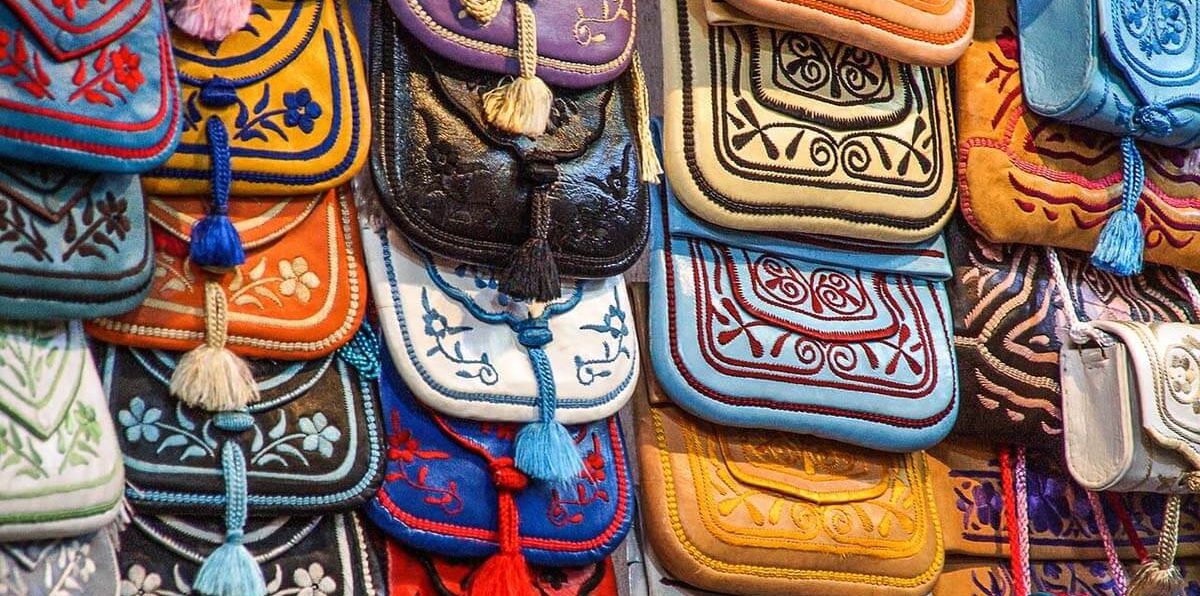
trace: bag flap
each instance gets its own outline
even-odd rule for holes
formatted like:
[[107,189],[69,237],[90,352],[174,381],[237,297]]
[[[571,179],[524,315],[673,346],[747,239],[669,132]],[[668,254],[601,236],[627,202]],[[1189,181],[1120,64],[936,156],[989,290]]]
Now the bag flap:
[[1181,104],[1191,104],[1194,108],[1200,101],[1200,92],[1195,91],[1200,82],[1200,8],[1192,2],[1147,2],[1131,0],[1093,0],[1099,25],[1101,49],[1113,68],[1143,103],[1162,110],[1170,110]]
[[[802,591],[856,595],[877,593],[881,588],[895,594],[927,595],[943,564],[940,533],[924,454],[894,454],[843,448],[838,443],[809,439],[798,440],[779,432],[741,432],[722,440],[725,429],[699,420],[674,407],[649,407],[645,400],[635,402],[645,529],[655,554],[676,578],[700,589],[717,590],[736,582],[747,593],[778,593]],[[729,449],[734,441],[741,442],[741,449]]]
[[33,38],[37,40],[48,54],[58,61],[65,61],[96,51],[126,35],[151,13],[153,0],[123,0],[116,2],[56,2],[52,0],[4,0],[4,4],[19,18]]
[[[361,53],[345,0],[255,0],[248,24],[220,42],[206,42],[175,31],[174,50],[180,76],[185,117],[180,145],[164,166],[143,179],[150,194],[206,195],[210,192],[211,162],[207,131],[210,119],[220,119],[228,132],[232,195],[303,195],[335,187],[349,180],[365,162],[370,136],[367,91]],[[235,95],[233,104],[206,102],[206,97]]]
[[[471,582],[483,561],[478,559],[447,558],[407,548],[398,542],[388,540],[387,547],[389,594],[401,596],[468,596]],[[617,596],[617,585],[611,559],[607,558],[601,562],[581,567],[532,567],[531,572],[534,593],[546,596]]]
[[[386,480],[367,510],[369,517],[388,534],[412,547],[448,556],[484,557],[496,553],[498,518],[497,490],[492,482],[491,461],[512,456],[517,427],[507,424],[475,422],[441,416],[419,405],[390,362],[384,362],[380,381],[389,449]],[[585,470],[571,486],[559,488],[532,481],[515,495],[521,550],[531,564],[553,566],[585,565],[601,561],[617,547],[630,529],[634,512],[631,476],[621,433],[615,417],[568,429],[574,438]]]
[[[575,88],[587,88],[607,82],[621,74],[628,65],[635,47],[636,0],[587,0],[576,4],[529,2],[535,23],[537,60],[537,75],[551,85]],[[518,75],[518,46],[514,2],[498,1],[498,12],[490,22],[480,23],[458,4],[426,0],[389,0],[393,12],[406,29],[432,51],[446,58],[469,66],[507,75]]]
[[[327,192],[313,195],[291,198],[234,199],[229,203],[228,212],[244,249],[251,250],[258,249],[283,237],[301,224],[327,201]],[[209,200],[203,197],[153,197],[148,201],[147,210],[151,221],[157,224],[156,228],[190,244],[192,227],[203,217],[196,215],[206,213]]]
[[813,35],[751,27],[709,27],[704,21],[704,0],[675,0],[664,4],[664,46],[682,48],[682,52],[667,52],[665,128],[665,168],[680,198],[698,216],[716,224],[752,231],[789,231],[900,243],[920,242],[934,236],[949,219],[956,193],[953,130],[948,74],[945,70],[913,66]]
[[[392,358],[416,396],[426,405],[456,417],[480,420],[527,422],[538,419],[538,380],[527,349],[520,344],[517,326],[530,316],[526,302],[512,299],[498,290],[497,272],[490,268],[441,259],[411,247],[390,225],[387,231],[366,232],[367,263],[376,280],[374,294]],[[549,329],[554,339],[542,349],[549,361],[556,398],[556,420],[570,424],[590,422],[615,414],[631,395],[641,363],[623,277],[600,280],[575,280],[565,283],[563,296],[549,304]]]
[[[382,579],[380,565],[368,543],[362,521],[355,512],[336,515],[264,518],[248,518],[243,542],[262,570],[268,593],[302,593],[305,589],[315,594],[374,594]],[[213,550],[224,542],[224,528],[221,518],[154,516],[138,514],[121,534],[120,566],[122,587],[151,594],[157,590],[191,594],[191,584],[201,563]]]
[[1130,410],[1135,400],[1126,350],[1121,343],[1110,346],[1086,347],[1065,344],[1060,355],[1062,382],[1062,409],[1066,466],[1075,480],[1089,490],[1107,490],[1126,479],[1127,474],[1140,472],[1131,469],[1138,455],[1145,457],[1145,452],[1134,445],[1142,439],[1137,415]]
[[[1016,27],[1020,37],[1020,59],[1026,100],[1034,111],[1049,117],[1066,115],[1084,99],[1100,71],[1102,35],[1097,9],[1108,0],[1017,0]],[[989,22],[1000,9],[998,5],[990,8],[981,8],[981,22]],[[1002,20],[1011,20],[1012,10],[1007,8]],[[1068,36],[1062,35],[1063,27],[1067,27],[1075,34]]]
[[76,537],[7,543],[0,544],[0,584],[19,594],[50,594],[57,586],[71,586],[78,589],[80,594],[119,594],[119,583],[114,530],[107,529]]
[[[228,308],[228,348],[245,357],[291,360],[316,359],[331,353],[355,335],[365,311],[365,273],[361,261],[357,223],[349,188],[325,191],[314,206],[302,201],[271,202],[231,201],[230,209],[235,218],[244,208],[254,222],[246,238],[257,243],[247,250],[246,263],[215,278],[224,290]],[[211,275],[189,261],[187,244],[178,239],[181,230],[188,230],[181,215],[169,216],[164,203],[154,206],[154,215],[174,227],[176,236],[158,231],[155,276],[149,297],[136,309],[118,317],[89,320],[88,331],[101,341],[134,347],[186,351],[202,344],[205,334],[204,285]],[[201,213],[203,206],[173,200],[168,204],[179,213]],[[307,218],[300,215],[310,208]]]

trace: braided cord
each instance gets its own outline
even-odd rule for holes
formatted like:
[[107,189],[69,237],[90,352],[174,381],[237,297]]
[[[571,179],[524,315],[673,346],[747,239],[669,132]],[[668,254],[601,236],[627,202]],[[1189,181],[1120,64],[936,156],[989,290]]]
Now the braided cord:
[[[1026,455],[1024,446],[1017,446],[1013,474],[1013,478],[1015,502],[1014,507],[1017,524],[1016,528],[1010,528],[1010,534],[1016,533],[1018,547],[1014,564],[1019,565],[1022,574],[1028,584],[1032,584],[1032,576],[1030,568],[1029,524]],[[1033,589],[1031,585],[1026,585],[1029,590]]]
[[205,344],[214,348],[222,348],[226,345],[228,337],[228,305],[224,291],[220,283],[210,275],[205,282]]
[[1101,538],[1106,558],[1106,562],[1113,580],[1116,594],[1123,595],[1128,593],[1128,578],[1119,558],[1101,501],[1095,492],[1086,489],[1087,497],[1091,506]]

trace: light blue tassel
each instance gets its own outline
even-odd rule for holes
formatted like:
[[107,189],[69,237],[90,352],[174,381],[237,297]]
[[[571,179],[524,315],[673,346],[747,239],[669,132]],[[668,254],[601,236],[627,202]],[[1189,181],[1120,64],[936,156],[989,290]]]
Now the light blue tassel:
[[542,348],[553,339],[545,315],[523,321],[516,326],[519,342],[528,349],[528,354],[537,380],[539,420],[525,425],[518,431],[515,441],[515,466],[530,477],[557,485],[567,484],[578,478],[583,470],[583,464],[572,436],[562,424],[556,421],[557,396],[551,363]]
[[1145,239],[1136,207],[1144,186],[1145,178],[1144,163],[1132,137],[1122,137],[1121,144],[1123,167],[1123,179],[1122,202],[1120,208],[1112,214],[1102,231],[1091,258],[1092,264],[1099,269],[1121,276],[1139,275],[1142,270]]
[[[224,443],[222,451],[222,469],[226,490],[225,516],[226,528],[225,542],[211,553],[201,565],[192,586],[194,592],[206,596],[265,596],[267,591],[264,576],[259,566],[243,543],[244,530],[247,514],[247,481],[244,455],[236,441],[231,438]],[[216,425],[223,430],[238,432],[246,429],[253,421],[249,414],[242,412],[223,412],[216,420]]]
[[213,199],[206,215],[194,224],[191,231],[190,254],[192,262],[202,267],[224,269],[235,267],[246,262],[240,236],[228,216],[228,208],[231,178],[230,154],[228,144],[228,133],[222,121],[214,116],[207,121],[206,129],[210,149]]

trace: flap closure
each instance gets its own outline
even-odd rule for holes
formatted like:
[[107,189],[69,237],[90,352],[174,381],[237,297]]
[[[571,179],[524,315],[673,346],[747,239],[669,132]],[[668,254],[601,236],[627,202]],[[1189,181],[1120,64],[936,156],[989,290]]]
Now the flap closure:
[[228,80],[238,87],[260,81],[281,72],[306,51],[323,53],[325,48],[313,45],[322,29],[320,21],[322,14],[326,13],[325,5],[336,0],[255,0],[251,5],[250,19],[243,28],[218,42],[206,42],[174,30],[173,45],[181,80],[186,84],[200,86],[216,74]]
[[[255,360],[252,369],[262,399],[248,407],[251,414],[257,414],[279,406],[307,394],[327,370],[335,358],[332,354],[313,360],[291,361],[279,361],[260,359]],[[176,352],[123,348],[109,345],[108,350],[126,350],[141,367],[142,371],[165,387],[169,387],[171,377],[181,355]]]
[[[178,557],[196,564],[202,563],[211,552],[225,542],[225,525],[222,517],[201,517],[136,515],[132,522],[146,537],[167,551]],[[296,517],[249,517],[245,523],[243,543],[261,566],[290,551],[294,546],[314,534],[323,520],[323,516],[300,516]]]
[[[255,249],[275,241],[296,227],[315,211],[325,197],[324,193],[294,199],[268,198],[253,199],[247,198],[236,198],[229,202],[229,216],[240,235],[244,249]],[[192,226],[201,218],[196,215],[206,213],[209,203],[209,199],[198,197],[162,198],[157,197],[147,200],[149,218],[163,230],[186,242],[190,242]]]
[[744,485],[804,500],[820,505],[832,505],[865,501],[880,497],[890,488],[893,468],[903,466],[903,455],[885,455],[838,443],[787,433],[765,433],[734,429],[725,429],[717,435],[721,456],[731,475]]
[[138,23],[149,13],[153,0],[66,1],[58,0],[3,0],[9,9],[20,18],[29,31],[50,55],[60,61],[72,59],[97,50],[122,36]]
[[1195,2],[1114,0],[1094,0],[1097,5],[1097,16],[1100,22],[1101,50],[1146,107],[1162,112],[1160,117],[1169,118],[1169,109],[1184,103],[1195,105],[1200,99],[1196,90],[1200,80],[1200,9]]

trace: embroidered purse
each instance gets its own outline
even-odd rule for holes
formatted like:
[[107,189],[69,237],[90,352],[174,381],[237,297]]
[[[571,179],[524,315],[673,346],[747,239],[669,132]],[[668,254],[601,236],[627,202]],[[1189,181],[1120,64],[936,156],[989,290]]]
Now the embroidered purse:
[[[379,369],[374,361],[378,346],[367,328],[336,355],[296,363],[261,361],[255,363],[261,400],[242,411],[211,413],[192,408],[170,396],[170,378],[180,359],[174,353],[109,346],[102,349],[109,406],[122,427],[121,448],[125,456],[127,497],[141,511],[192,515],[206,511],[224,516],[226,544],[236,547],[251,533],[244,528],[247,515],[311,513],[349,509],[369,498],[379,485],[383,469],[382,432],[372,383]],[[201,574],[231,573],[216,551],[207,558]]]
[[110,524],[120,512],[124,475],[116,434],[105,401],[105,396],[79,321],[57,323],[2,321],[0,329],[0,421],[0,440],[4,446],[0,464],[0,542],[76,536],[89,533]]
[[[1034,78],[1048,79],[1033,65],[1035,52],[1021,47],[1011,3],[1001,0],[977,2],[979,16],[975,42],[958,62],[958,114],[963,211],[971,224],[992,242],[1040,244],[1097,252],[1102,230],[1109,219],[1135,214],[1135,224],[1145,232],[1145,260],[1195,270],[1200,254],[1193,222],[1199,216],[1191,198],[1200,193],[1200,178],[1187,172],[1187,155],[1181,150],[1149,144],[1140,145],[1143,168],[1126,167],[1121,154],[1133,144],[1081,126],[1035,115],[1033,105],[1025,101]],[[1054,69],[1067,66],[1063,50],[1035,59],[1052,61]],[[1138,259],[1139,267],[1120,268],[1119,274],[1134,273],[1140,266],[1140,249],[1127,252]],[[1094,263],[1113,270],[1105,256]],[[1129,236],[1136,241],[1143,233],[1133,228]],[[1059,81],[1053,83],[1063,91],[1072,84]],[[1078,23],[1081,13],[1072,13],[1072,23]]]
[[5,0],[0,12],[0,157],[83,170],[133,174],[154,168],[174,151],[179,138],[180,118],[179,91],[161,4],[153,0],[132,0],[121,2],[56,2],[52,0]]
[[[963,403],[953,432],[995,443],[1021,445],[1041,451],[1062,450],[1063,417],[1058,354],[1063,346],[1058,330],[1068,326],[1071,318],[1062,305],[1061,286],[1050,267],[1046,250],[1023,244],[992,244],[957,220],[947,228],[947,245],[956,272],[947,285],[955,320],[955,343]],[[1085,255],[1066,251],[1058,253],[1059,270],[1078,319],[1188,321],[1193,308],[1176,270],[1158,266],[1147,267],[1140,276],[1122,279],[1089,266]],[[1096,402],[1107,397],[1091,393],[1085,398]]]
[[44,166],[33,166],[0,162],[0,255],[4,255],[0,271],[0,311],[8,319],[78,319],[121,314],[135,307],[148,293],[154,268],[143,194],[136,176],[65,171]]
[[665,53],[665,162],[669,177],[681,201],[698,216],[718,225],[747,230],[815,233],[891,242],[915,242],[931,238],[943,227],[952,212],[956,192],[953,165],[953,125],[948,73],[941,69],[909,66],[857,48],[807,34],[752,26],[714,27],[706,24],[704,0],[674,0],[662,3],[663,47],[681,49]]
[[951,274],[941,237],[921,245],[899,246],[846,241],[821,237],[771,236],[743,233],[715,227],[688,214],[665,184],[653,204],[656,227],[651,272],[651,355],[660,384],[677,405],[695,415],[718,424],[803,433],[885,451],[915,451],[937,443],[953,426],[957,411],[957,391],[949,306],[943,283]]
[[645,155],[630,141],[629,110],[629,76],[591,89],[558,93],[548,132],[537,140],[495,133],[482,122],[482,91],[500,76],[464,68],[423,52],[386,13],[376,24],[378,42],[373,49],[373,78],[381,105],[373,167],[382,202],[399,229],[412,242],[438,255],[504,270],[501,289],[512,296],[548,301],[560,296],[559,275],[590,278],[616,276],[637,261],[644,247],[648,226],[647,192],[639,182],[639,155]]
[[624,281],[620,276],[601,280],[578,280],[569,284],[563,297],[540,306],[513,299],[500,292],[493,269],[442,260],[411,246],[385,223],[378,230],[364,229],[367,262],[374,280],[374,295],[390,356],[409,389],[423,403],[453,417],[492,422],[502,421],[527,423],[516,436],[516,467],[540,479],[568,481],[578,476],[584,467],[576,458],[575,442],[561,425],[594,422],[615,414],[631,396],[640,364]]
[[741,594],[928,594],[943,564],[943,551],[928,473],[923,453],[889,454],[781,432],[748,430],[716,426],[689,415],[675,405],[647,370],[634,406],[638,447],[643,530],[657,557],[674,577],[700,589],[727,591],[732,586]]
[[177,31],[174,35],[174,51],[178,65],[184,108],[183,136],[178,149],[163,167],[144,178],[148,194],[203,195],[217,191],[210,179],[222,176],[231,195],[301,196],[336,187],[348,181],[365,163],[371,131],[365,77],[361,54],[346,0],[254,0],[247,25],[220,41],[205,41]]
[[[388,595],[393,596],[469,596],[472,582],[479,569],[478,562],[474,560],[450,559],[407,548],[395,541],[387,541],[388,576]],[[544,596],[618,596],[617,585],[611,560],[607,559],[592,565],[572,568],[533,568],[532,593]]]
[[916,3],[899,0],[868,1],[854,0],[706,0],[709,25],[751,24],[813,34],[865,49],[902,62],[933,66],[951,65],[965,50],[971,40],[974,24],[974,0],[938,0],[934,2]]
[[[384,593],[385,576],[358,512],[318,516],[276,517],[251,520],[246,531],[247,546],[253,554],[253,568],[266,580],[259,594],[284,595],[367,595]],[[219,521],[208,518],[138,514],[121,536],[120,565],[122,594],[149,594],[178,595],[216,593],[202,589],[197,570],[207,553],[222,543],[224,534]],[[251,594],[244,591],[223,594]]]
[[94,595],[120,593],[120,580],[117,564],[117,529],[111,527],[85,536],[37,541],[0,543],[0,584],[12,594],[20,596],[52,596],[72,593]]
[[584,471],[563,484],[535,482],[515,467],[513,443],[516,430],[508,424],[471,422],[447,417],[421,406],[407,389],[392,363],[384,361],[380,385],[389,449],[385,482],[366,509],[367,515],[391,537],[415,549],[452,557],[489,557],[474,574],[469,591],[476,596],[497,593],[502,584],[532,585],[527,564],[543,566],[583,566],[601,562],[625,539],[635,514],[632,479],[617,418],[570,428],[578,457],[586,462]]
[[[1085,561],[1067,561],[1049,560],[1032,562],[1030,590],[1053,594],[1086,594],[1090,596],[1123,596],[1126,592],[1120,589],[1105,560]],[[1010,564],[1003,560],[960,560],[948,559],[944,570],[933,590],[932,596],[1021,596],[1014,584]],[[1197,571],[1195,564],[1185,564],[1187,571]],[[1200,588],[1200,584],[1193,578],[1189,584]]]

